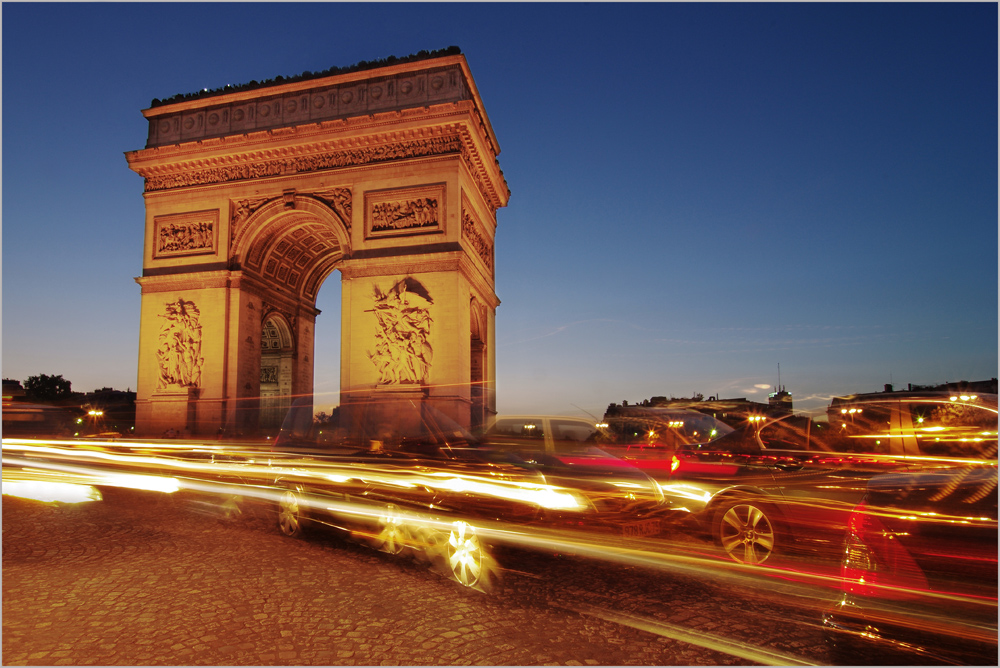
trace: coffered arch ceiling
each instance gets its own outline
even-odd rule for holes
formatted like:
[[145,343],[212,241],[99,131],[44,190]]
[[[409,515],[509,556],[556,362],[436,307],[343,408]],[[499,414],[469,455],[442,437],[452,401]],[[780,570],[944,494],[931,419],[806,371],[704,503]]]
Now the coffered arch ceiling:
[[282,210],[277,213],[263,211],[255,220],[249,221],[249,230],[241,236],[232,259],[237,266],[267,285],[285,289],[301,300],[314,305],[318,291],[324,280],[335,268],[338,262],[349,254],[346,230],[335,214],[305,209]]

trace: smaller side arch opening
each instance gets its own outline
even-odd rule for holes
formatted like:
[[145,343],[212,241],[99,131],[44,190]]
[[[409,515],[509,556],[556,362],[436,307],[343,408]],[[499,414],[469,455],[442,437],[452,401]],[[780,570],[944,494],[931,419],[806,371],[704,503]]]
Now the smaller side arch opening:
[[470,395],[471,402],[470,411],[470,426],[474,432],[486,426],[489,417],[486,410],[486,393],[485,389],[487,357],[486,334],[486,319],[485,308],[477,299],[473,298],[470,305]]
[[278,430],[291,404],[295,356],[294,338],[289,324],[283,316],[275,312],[266,316],[262,327],[261,344],[260,413],[260,428],[266,433]]

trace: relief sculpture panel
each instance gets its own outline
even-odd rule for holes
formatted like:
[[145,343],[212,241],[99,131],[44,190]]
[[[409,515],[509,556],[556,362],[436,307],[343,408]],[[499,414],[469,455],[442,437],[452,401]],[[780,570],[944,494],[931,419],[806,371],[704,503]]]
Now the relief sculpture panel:
[[418,188],[377,192],[366,194],[366,237],[371,238],[409,234],[435,233],[442,231],[441,219],[444,209],[444,191],[442,186],[430,186]]
[[367,311],[373,313],[376,321],[375,333],[376,349],[367,351],[367,356],[377,368],[379,377],[378,385],[408,384],[425,383],[434,354],[429,339],[432,320],[429,308],[433,301],[423,285],[411,277],[400,281],[384,293],[375,285],[373,297],[374,307]]
[[493,245],[482,232],[479,224],[467,210],[463,209],[462,216],[462,235],[475,250],[486,267],[492,275],[493,269]]
[[211,254],[215,252],[218,215],[218,211],[197,212],[159,216],[154,219],[154,258],[203,254]]
[[165,304],[165,313],[158,316],[164,319],[160,329],[156,356],[159,368],[159,380],[158,389],[199,387],[204,359],[201,355],[202,329],[200,322],[200,312],[194,302],[179,299]]

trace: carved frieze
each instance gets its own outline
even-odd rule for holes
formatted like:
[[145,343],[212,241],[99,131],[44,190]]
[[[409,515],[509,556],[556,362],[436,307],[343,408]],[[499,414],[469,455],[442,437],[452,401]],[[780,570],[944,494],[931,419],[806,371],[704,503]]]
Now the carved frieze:
[[462,236],[475,250],[491,274],[493,273],[493,245],[481,231],[481,227],[478,222],[469,211],[468,209],[463,208],[462,215]]
[[194,302],[180,299],[165,304],[165,313],[159,315],[164,321],[159,331],[157,351],[156,355],[159,368],[158,389],[199,387],[204,359],[201,355],[202,331],[200,320],[200,312]]
[[378,203],[373,206],[371,218],[371,234],[438,227],[438,199],[429,197],[405,199]]
[[261,375],[260,380],[261,384],[276,384],[278,381],[278,367],[271,367],[261,366]]
[[433,357],[433,350],[429,341],[431,324],[430,309],[433,301],[424,286],[411,277],[406,277],[384,293],[375,285],[373,297],[373,309],[368,310],[375,316],[375,349],[366,351],[367,356],[378,369],[378,385],[417,384],[425,383]]
[[366,238],[433,233],[443,231],[442,223],[444,212],[444,186],[439,184],[414,188],[399,189],[366,193]]
[[219,212],[215,210],[157,216],[154,220],[154,244],[153,257],[159,259],[164,257],[212,254],[216,251]]
[[278,176],[284,174],[304,173],[325,169],[364,165],[393,160],[461,152],[461,142],[459,135],[404,141],[312,155],[288,157],[229,165],[206,169],[190,169],[171,174],[146,176],[145,191],[150,192],[182,187]]

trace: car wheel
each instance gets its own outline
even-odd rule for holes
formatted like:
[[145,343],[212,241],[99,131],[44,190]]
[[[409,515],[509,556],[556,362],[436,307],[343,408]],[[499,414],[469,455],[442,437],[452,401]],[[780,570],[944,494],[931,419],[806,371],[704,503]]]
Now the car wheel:
[[740,499],[727,502],[716,514],[713,525],[715,538],[727,556],[739,563],[754,565],[763,563],[774,553],[777,543],[777,535],[774,519],[774,511],[767,505],[753,499]]
[[446,538],[446,534],[427,525],[419,525],[414,527],[411,533],[413,546],[413,551],[412,555],[418,563],[433,565],[436,561],[443,560],[442,547]]
[[408,539],[408,531],[397,507],[392,504],[388,504],[379,519],[377,532],[373,540],[373,546],[379,550],[391,554],[400,554],[407,547]]
[[488,549],[481,540],[475,528],[466,522],[458,521],[453,523],[447,533],[442,536],[445,540],[441,546],[442,565],[446,574],[463,586],[486,592],[492,591],[497,583],[499,576],[499,569]]
[[290,537],[300,537],[304,534],[307,515],[302,501],[300,489],[286,489],[281,495],[278,502],[278,517],[279,527],[283,534]]

